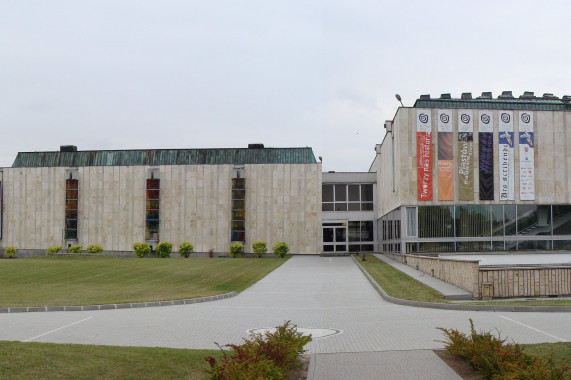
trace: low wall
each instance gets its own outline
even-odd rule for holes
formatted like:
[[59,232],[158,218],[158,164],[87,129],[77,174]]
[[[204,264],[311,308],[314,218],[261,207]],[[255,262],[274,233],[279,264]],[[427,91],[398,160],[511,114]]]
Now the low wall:
[[567,296],[571,295],[571,267],[543,267],[541,268],[500,268],[480,269],[479,274],[479,283],[484,285],[485,293],[489,292],[490,294],[483,294],[484,296],[501,297],[526,297],[549,296]]
[[470,261],[449,259],[434,257],[430,257],[410,255],[404,255],[404,263],[411,267],[431,275],[436,278],[452,284],[471,293],[475,299],[480,297],[480,291],[478,271],[479,267],[479,261]]

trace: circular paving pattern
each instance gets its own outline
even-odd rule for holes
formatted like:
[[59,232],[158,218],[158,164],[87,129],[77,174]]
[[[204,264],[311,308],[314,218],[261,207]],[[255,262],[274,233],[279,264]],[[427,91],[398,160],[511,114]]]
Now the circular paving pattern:
[[[296,330],[304,335],[311,335],[313,339],[324,338],[336,335],[342,334],[344,331],[336,329],[318,328],[297,328]],[[251,335],[254,334],[263,334],[267,332],[272,333],[276,331],[276,328],[259,328],[257,329],[253,329],[247,330],[247,333]]]

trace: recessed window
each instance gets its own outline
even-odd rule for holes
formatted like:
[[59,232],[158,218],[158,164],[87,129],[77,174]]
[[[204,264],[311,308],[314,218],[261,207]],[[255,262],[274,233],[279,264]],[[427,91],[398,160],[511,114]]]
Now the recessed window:
[[66,179],[66,192],[65,209],[66,213],[65,218],[65,226],[64,235],[65,239],[76,240],[78,237],[78,179]]
[[231,242],[240,242],[245,243],[245,178],[234,178],[232,181],[231,218],[232,216],[231,225]]
[[160,179],[147,179],[146,196],[146,240],[155,241],[159,240],[160,209]]

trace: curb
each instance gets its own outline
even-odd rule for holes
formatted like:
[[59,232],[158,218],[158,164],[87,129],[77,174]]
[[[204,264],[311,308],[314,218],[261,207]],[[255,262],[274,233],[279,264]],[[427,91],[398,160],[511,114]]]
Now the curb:
[[213,296],[179,300],[133,303],[108,304],[98,305],[70,306],[53,306],[31,307],[10,307],[0,308],[0,313],[12,313],[35,312],[69,311],[87,311],[100,310],[123,309],[167,306],[182,305],[207,302],[234,297],[239,293],[236,292],[227,293]]
[[391,303],[407,306],[415,307],[439,309],[470,311],[483,311],[506,312],[571,312],[571,306],[522,306],[482,305],[476,305],[464,304],[466,305],[454,304],[437,303],[418,301],[406,300],[389,296],[376,282],[356,259],[353,255],[351,258],[371,284],[384,300]]

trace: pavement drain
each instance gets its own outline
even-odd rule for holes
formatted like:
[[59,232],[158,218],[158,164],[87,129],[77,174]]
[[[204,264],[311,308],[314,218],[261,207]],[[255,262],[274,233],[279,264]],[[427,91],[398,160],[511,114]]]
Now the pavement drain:
[[[344,331],[336,329],[320,328],[297,328],[297,331],[305,335],[311,335],[313,339],[324,338],[342,334]],[[246,331],[249,335],[256,334],[263,334],[267,332],[272,333],[276,331],[276,328],[259,328],[255,329],[251,329]]]

